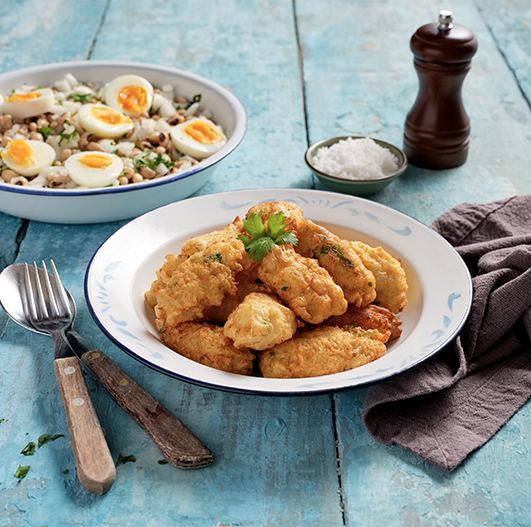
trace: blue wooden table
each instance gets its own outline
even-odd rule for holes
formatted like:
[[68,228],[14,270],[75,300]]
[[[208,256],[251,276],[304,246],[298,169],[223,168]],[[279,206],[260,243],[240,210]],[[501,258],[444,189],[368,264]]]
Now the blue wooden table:
[[[530,463],[531,407],[528,403],[485,445],[450,474],[431,467],[407,451],[377,443],[366,433],[361,418],[366,390],[354,390],[332,395],[286,398],[239,395],[198,387],[162,375],[135,361],[110,343],[94,324],[83,298],[83,277],[90,258],[102,242],[126,222],[90,225],[58,225],[27,221],[0,213],[0,270],[12,263],[53,258],[78,305],[77,330],[169,408],[211,448],[217,460],[208,468],[188,472],[158,463],[162,456],[145,433],[89,378],[89,388],[117,467],[116,483],[104,497],[90,494],[78,482],[62,406],[54,377],[50,339],[22,330],[0,311],[0,526],[269,526],[333,526],[531,525],[528,497],[531,493]],[[417,94],[417,80],[408,41],[420,25],[435,21],[440,8],[453,10],[456,21],[474,31],[480,45],[462,92],[472,126],[469,160],[460,168],[436,172],[410,166],[404,176],[371,199],[404,212],[427,224],[449,208],[463,202],[485,202],[531,192],[531,38],[531,12],[527,0],[449,0],[443,3],[426,0],[266,0],[186,1],[94,0],[3,0],[0,4],[0,72],[51,62],[101,59],[146,62],[190,70],[232,89],[248,112],[249,127],[245,140],[197,195],[236,189],[285,187],[322,189],[306,168],[303,157],[307,144],[336,135],[369,135],[401,146],[405,117]],[[38,448],[33,456],[22,456],[22,448],[44,434],[63,436]],[[13,475],[20,464],[32,466],[22,481]],[[118,463],[119,456],[134,456],[136,462]]]

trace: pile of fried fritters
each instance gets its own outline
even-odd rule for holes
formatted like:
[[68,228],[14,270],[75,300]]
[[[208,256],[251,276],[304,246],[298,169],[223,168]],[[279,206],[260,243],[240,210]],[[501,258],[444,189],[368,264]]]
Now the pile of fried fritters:
[[224,229],[189,239],[183,244],[179,255],[169,254],[145,296],[148,304],[155,309],[157,327],[164,344],[181,355],[207,366],[232,373],[277,378],[304,378],[339,373],[373,361],[385,355],[387,342],[401,335],[401,321],[396,315],[406,306],[408,289],[405,273],[399,261],[380,247],[372,247],[361,242],[341,239],[322,226],[304,218],[301,208],[289,202],[273,201],[252,207],[245,215],[260,214],[265,227],[270,216],[283,212],[286,227],[296,235],[298,244],[278,244],[258,262],[250,257],[238,235],[246,234],[243,221],[238,217]]

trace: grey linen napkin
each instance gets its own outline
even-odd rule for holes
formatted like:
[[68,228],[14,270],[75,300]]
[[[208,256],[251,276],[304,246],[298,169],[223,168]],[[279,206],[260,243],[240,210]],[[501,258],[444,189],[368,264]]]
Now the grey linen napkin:
[[458,336],[435,357],[417,368],[368,389],[363,418],[368,432],[376,439],[386,444],[397,444],[415,453],[428,463],[450,472],[473,451],[486,443],[531,396],[531,194],[484,204],[462,204],[441,215],[430,226],[454,246],[469,268],[473,281],[473,298],[470,314]]

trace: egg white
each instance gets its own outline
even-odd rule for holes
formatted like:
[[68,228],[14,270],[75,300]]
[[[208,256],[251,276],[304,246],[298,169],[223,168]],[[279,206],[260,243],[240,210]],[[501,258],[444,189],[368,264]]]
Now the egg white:
[[[84,186],[92,188],[103,187],[113,184],[123,170],[123,161],[118,155],[102,152],[96,152],[84,151],[72,155],[66,159],[64,165],[71,179],[80,186]],[[111,163],[108,167],[102,168],[92,168],[82,164],[82,158],[86,156],[93,156],[91,155],[103,156],[110,159]]]
[[10,144],[4,149],[1,156],[4,163],[7,167],[24,176],[27,177],[35,176],[44,168],[52,165],[56,157],[56,152],[50,145],[41,141],[21,139],[19,141],[25,142],[29,147],[33,156],[34,161],[28,165],[24,164],[19,164],[19,160],[12,157],[10,148]]
[[[133,129],[134,125],[130,118],[110,107],[102,104],[84,104],[79,110],[77,114],[77,119],[80,125],[87,130],[94,133],[98,138],[117,138],[123,136]],[[94,113],[99,109],[103,109],[113,114],[120,122],[116,124],[112,124],[98,118]]]
[[[170,134],[173,143],[176,149],[183,154],[192,156],[197,159],[203,159],[208,157],[216,152],[227,143],[227,139],[223,132],[222,128],[208,119],[199,117],[191,119],[173,127]],[[220,141],[216,143],[203,143],[195,139],[186,133],[185,128],[196,121],[202,121],[206,123],[219,134]]]
[[[141,76],[135,75],[123,75],[112,80],[107,86],[105,90],[105,101],[107,105],[116,110],[125,113],[131,117],[135,117],[139,115],[144,111],[148,111],[152,104],[154,91],[151,83]],[[145,94],[145,104],[136,110],[124,107],[123,100],[123,90],[128,87],[133,87],[139,90],[143,90]],[[122,98],[120,95],[122,92]]]
[[37,98],[17,101],[10,101],[10,99],[16,97],[17,93],[7,98],[0,106],[0,113],[9,114],[13,117],[19,119],[23,119],[36,116],[50,111],[55,103],[55,97],[52,89],[48,88],[34,89],[29,93],[34,93],[40,95]]

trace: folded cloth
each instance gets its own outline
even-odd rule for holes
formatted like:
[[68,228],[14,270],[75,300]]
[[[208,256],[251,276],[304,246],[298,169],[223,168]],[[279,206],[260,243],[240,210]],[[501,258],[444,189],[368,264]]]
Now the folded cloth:
[[435,357],[417,368],[369,388],[364,409],[364,425],[374,438],[386,444],[397,444],[417,454],[428,463],[450,472],[472,452],[488,441],[531,396],[531,194],[502,200],[487,204],[462,204],[435,219],[431,227],[452,244],[468,266],[473,281],[473,296],[470,314],[458,336]]

